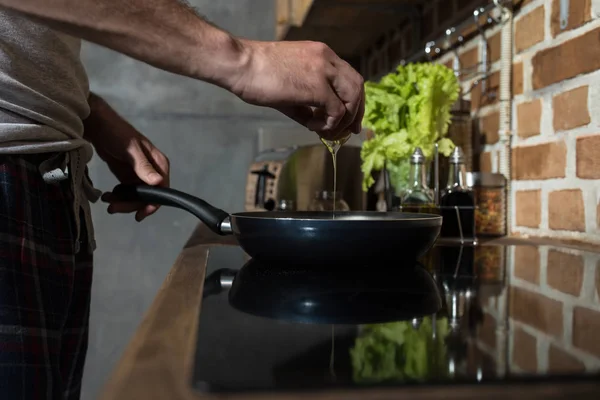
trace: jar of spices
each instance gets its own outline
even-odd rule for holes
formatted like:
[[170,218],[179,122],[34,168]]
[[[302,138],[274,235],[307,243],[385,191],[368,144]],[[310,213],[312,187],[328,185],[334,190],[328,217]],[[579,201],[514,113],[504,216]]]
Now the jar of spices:
[[507,235],[506,218],[506,178],[501,174],[477,172],[467,174],[467,185],[473,188],[476,206],[475,216],[476,224],[476,232],[478,236],[487,236],[498,237]]

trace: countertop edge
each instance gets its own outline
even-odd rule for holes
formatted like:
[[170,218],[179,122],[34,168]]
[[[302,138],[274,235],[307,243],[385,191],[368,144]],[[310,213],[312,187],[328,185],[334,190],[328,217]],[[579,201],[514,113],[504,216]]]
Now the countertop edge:
[[[200,223],[192,234],[174,263],[152,304],[146,313],[140,325],[132,337],[99,398],[103,400],[130,399],[138,398],[153,399],[199,400],[218,398],[194,391],[191,384],[191,377],[193,370],[194,352],[205,273],[210,247],[217,245],[236,245],[233,236],[223,237],[213,233]],[[540,395],[540,398],[553,398],[568,395],[586,396],[596,394],[600,384],[588,383],[573,384],[546,383],[539,393],[534,393],[531,386],[526,384],[516,384],[500,386],[490,385],[474,391],[470,388],[459,387],[452,389],[460,391],[465,398],[480,398],[484,396],[508,396],[530,392],[528,396]],[[447,392],[447,388],[408,388],[400,395],[397,390],[378,389],[368,392],[379,399],[395,398],[433,398]],[[308,396],[314,399],[360,399],[367,393],[359,392],[282,394],[261,395],[260,398],[295,399],[304,399]],[[529,244],[582,248],[577,246],[544,239],[510,237],[486,242],[489,244]],[[253,399],[258,397],[250,395],[235,396],[235,399]],[[584,246],[584,250],[598,251],[597,247]]]
[[99,397],[104,400],[114,399],[155,398],[194,399],[198,398],[187,383],[191,378],[193,362],[193,351],[189,350],[194,348],[206,266],[210,247],[217,245],[235,245],[235,239],[231,236],[219,236],[211,232],[204,225],[199,224],[190,237],[172,267],[138,328],[131,338],[123,354]]

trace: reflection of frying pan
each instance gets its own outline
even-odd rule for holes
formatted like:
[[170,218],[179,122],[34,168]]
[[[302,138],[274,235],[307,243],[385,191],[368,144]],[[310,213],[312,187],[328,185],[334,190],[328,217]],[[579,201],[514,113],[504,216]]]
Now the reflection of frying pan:
[[205,294],[209,295],[218,291],[232,281],[228,302],[235,308],[249,314],[276,319],[307,323],[328,324],[358,324],[379,323],[412,319],[437,312],[441,307],[441,297],[433,277],[420,265],[413,265],[404,268],[372,267],[361,269],[350,269],[342,272],[324,268],[269,268],[252,259],[235,274],[232,270],[219,270],[208,277],[205,283]]
[[155,187],[144,185],[119,185],[114,190],[114,194],[124,200],[134,201],[176,207],[192,213],[216,233],[222,235],[234,234],[241,247],[252,257],[258,260],[301,264],[319,262],[325,264],[361,264],[392,259],[415,260],[422,256],[434,244],[441,230],[442,217],[437,215],[404,213],[350,212],[336,213],[336,218],[332,219],[332,212],[249,212],[230,215],[198,198],[172,189]]

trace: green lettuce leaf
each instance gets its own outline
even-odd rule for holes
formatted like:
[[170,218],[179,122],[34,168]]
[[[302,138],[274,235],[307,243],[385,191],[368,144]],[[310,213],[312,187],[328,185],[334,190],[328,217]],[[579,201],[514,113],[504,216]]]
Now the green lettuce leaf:
[[[382,169],[386,164],[397,181],[402,181],[408,172],[405,163],[416,147],[420,147],[428,159],[432,156],[435,144],[439,142],[439,150],[442,155],[449,156],[455,145],[446,137],[451,119],[451,108],[458,98],[460,90],[459,83],[452,70],[442,65],[427,63],[417,63],[398,67],[396,71],[385,76],[378,82],[365,82],[366,103],[363,125],[375,133],[375,137],[363,144],[362,156],[364,179],[362,188],[366,191],[374,182],[371,173]],[[385,137],[395,137],[386,142]],[[392,148],[387,150],[388,145]]]
[[354,347],[350,349],[350,354],[353,371],[353,378],[356,383],[367,384],[389,382],[418,381],[430,378],[442,378],[448,375],[448,367],[445,340],[449,332],[448,322],[446,318],[436,319],[436,340],[433,339],[433,326],[431,317],[424,317],[419,328],[414,329],[409,321],[364,326],[360,335],[355,341]]
[[402,130],[386,136],[376,136],[372,139],[364,143],[361,149],[361,157],[363,161],[361,167],[364,176],[363,189],[365,192],[374,182],[371,172],[382,170],[386,162],[395,163],[410,155],[411,151],[411,147],[408,140],[408,134],[406,130]]

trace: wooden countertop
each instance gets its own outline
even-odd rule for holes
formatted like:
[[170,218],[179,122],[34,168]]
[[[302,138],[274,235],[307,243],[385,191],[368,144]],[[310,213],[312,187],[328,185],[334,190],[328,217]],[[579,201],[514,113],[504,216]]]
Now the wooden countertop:
[[[545,382],[541,385],[523,384],[489,384],[478,386],[457,386],[450,390],[446,387],[415,387],[399,389],[379,389],[364,391],[319,392],[298,394],[208,395],[194,391],[191,384],[196,338],[205,272],[210,246],[237,245],[233,237],[220,237],[213,234],[203,225],[199,225],[181,252],[137,331],[131,340],[100,398],[104,400],[145,399],[194,400],[231,399],[239,400],[276,398],[284,400],[301,399],[321,400],[386,399],[430,399],[443,397],[455,399],[503,399],[508,397],[549,399],[569,397],[574,398],[597,398],[600,388],[600,383],[589,382],[585,383]],[[508,244],[523,243],[524,239],[504,239]]]

